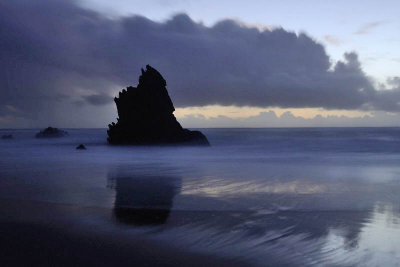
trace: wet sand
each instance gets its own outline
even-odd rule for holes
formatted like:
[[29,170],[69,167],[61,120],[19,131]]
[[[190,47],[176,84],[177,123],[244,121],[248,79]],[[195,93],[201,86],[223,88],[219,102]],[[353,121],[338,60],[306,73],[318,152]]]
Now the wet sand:
[[7,266],[244,266],[245,264],[212,256],[189,252],[172,244],[167,244],[150,240],[143,236],[131,234],[128,228],[111,227],[106,229],[95,225],[76,223],[76,218],[85,215],[106,216],[110,211],[99,208],[85,208],[73,206],[16,200],[0,200],[0,266]]
[[[213,144],[211,148],[143,147],[117,147],[105,145],[105,129],[72,129],[69,136],[61,139],[39,140],[33,137],[36,130],[22,130],[13,132],[16,139],[0,142],[0,266],[61,265],[213,266],[236,265],[259,266],[397,266],[400,262],[400,236],[400,179],[400,129],[373,128],[369,129],[322,129],[206,129],[205,133]],[[87,151],[76,151],[75,146],[81,143],[88,147]]]

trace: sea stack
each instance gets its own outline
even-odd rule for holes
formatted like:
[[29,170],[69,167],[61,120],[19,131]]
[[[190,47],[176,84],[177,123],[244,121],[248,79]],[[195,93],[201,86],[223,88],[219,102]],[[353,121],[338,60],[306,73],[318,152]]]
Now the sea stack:
[[61,129],[51,127],[47,127],[47,128],[41,131],[35,135],[37,139],[38,138],[48,138],[63,137],[67,135],[69,133],[63,130],[59,130]]
[[192,131],[183,129],[173,114],[175,110],[166,88],[166,81],[157,70],[148,65],[145,70],[141,70],[142,74],[139,78],[139,84],[135,87],[130,86],[120,92],[118,97],[114,98],[117,108],[119,118],[116,123],[109,124],[108,137],[107,141],[111,144],[123,145],[121,144],[138,145],[187,145],[210,146],[207,138],[199,131]]

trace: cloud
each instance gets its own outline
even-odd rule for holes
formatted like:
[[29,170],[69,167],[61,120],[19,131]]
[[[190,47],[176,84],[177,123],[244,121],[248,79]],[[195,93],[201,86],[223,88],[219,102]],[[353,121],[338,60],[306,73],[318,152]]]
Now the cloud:
[[374,29],[388,22],[384,21],[377,21],[375,22],[367,23],[361,26],[354,34],[361,35],[368,34]]
[[342,41],[335,37],[330,35],[327,35],[323,36],[323,39],[328,43],[335,46],[339,46],[342,42]]
[[113,102],[113,98],[110,96],[106,94],[91,94],[93,95],[83,96],[84,100],[93,105],[103,105],[108,104]]
[[[194,21],[183,13],[163,22],[156,22],[140,16],[129,16],[112,20],[98,13],[78,6],[71,1],[63,0],[11,1],[0,1],[0,59],[0,116],[10,116],[14,113],[4,106],[11,106],[19,111],[18,116],[47,125],[47,121],[63,122],[67,113],[79,120],[92,121],[96,112],[110,102],[107,96],[114,96],[123,87],[136,84],[141,67],[150,64],[163,74],[168,84],[168,89],[176,107],[215,105],[226,105],[268,107],[321,107],[327,109],[375,109],[399,111],[400,88],[396,85],[389,90],[377,91],[371,80],[363,71],[356,52],[346,53],[343,60],[333,65],[323,46],[305,33],[297,34],[281,28],[262,29],[232,20],[223,20],[210,27]],[[76,103],[83,100],[88,104],[77,107]]]

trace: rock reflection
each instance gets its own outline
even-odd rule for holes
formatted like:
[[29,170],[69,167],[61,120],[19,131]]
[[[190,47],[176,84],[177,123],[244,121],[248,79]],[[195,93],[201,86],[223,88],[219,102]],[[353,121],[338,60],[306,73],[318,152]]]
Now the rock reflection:
[[[178,176],[162,170],[158,171],[152,170],[152,175],[148,174],[146,172],[123,170],[121,169],[115,172],[110,172],[108,176],[108,187],[115,189],[116,192],[113,212],[115,217],[118,222],[126,224],[130,224],[138,226],[153,225],[159,225],[164,224],[167,220],[173,205],[173,197],[180,192],[181,183],[182,179]],[[153,175],[154,173],[158,173],[160,175]]]

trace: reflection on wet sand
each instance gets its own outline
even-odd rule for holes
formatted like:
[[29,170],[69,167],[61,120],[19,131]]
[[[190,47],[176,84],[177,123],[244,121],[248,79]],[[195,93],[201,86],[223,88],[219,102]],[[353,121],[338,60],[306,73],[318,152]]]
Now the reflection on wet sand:
[[346,266],[362,265],[367,266],[378,266],[379,261],[386,262],[391,266],[400,260],[400,249],[395,245],[400,235],[399,213],[387,206],[382,210],[377,206],[371,211],[277,211],[276,213],[264,214],[254,211],[173,211],[163,231],[156,233],[154,238],[159,238],[163,240],[174,240],[175,244],[183,245],[187,248],[211,254],[217,253],[221,256],[262,266],[265,262],[269,262],[272,266],[280,265],[299,266],[319,265]]
[[324,242],[321,248],[321,252],[328,252],[323,259],[325,264],[338,265],[339,264],[347,266],[398,266],[400,259],[400,248],[396,245],[400,237],[400,223],[399,225],[400,214],[397,206],[392,203],[380,203],[378,201],[359,231],[356,240],[351,247],[340,245],[344,241],[340,232],[340,228],[331,228],[329,234],[324,238]]
[[121,169],[114,172],[110,172],[108,176],[108,187],[115,189],[116,193],[113,212],[115,217],[120,223],[131,224],[139,226],[148,225],[157,225],[164,224],[167,220],[170,214],[171,209],[173,205],[173,198],[180,190],[181,182],[181,178],[177,176],[169,174],[163,175],[161,171],[156,175],[150,175],[132,170]]
[[[109,173],[108,178],[109,187],[115,189],[114,218],[120,223],[138,226],[156,226],[163,225],[161,231],[152,232],[152,238],[170,241],[194,251],[216,254],[235,260],[249,262],[255,265],[262,264],[267,261],[273,265],[316,265],[328,263],[328,265],[353,265],[362,264],[368,266],[375,265],[371,260],[377,260],[393,265],[400,257],[400,249],[395,245],[397,241],[393,241],[391,245],[385,245],[390,238],[388,234],[396,240],[400,238],[399,215],[396,203],[388,202],[382,203],[371,193],[369,201],[356,194],[358,200],[364,204],[362,210],[352,206],[345,210],[331,208],[318,210],[320,197],[326,201],[341,199],[344,205],[354,202],[347,202],[346,192],[337,190],[325,195],[318,192],[301,193],[283,191],[261,194],[244,194],[240,196],[240,202],[248,204],[247,208],[233,210],[221,209],[227,199],[212,195],[203,194],[194,190],[181,192],[182,188],[190,189],[201,186],[201,178],[183,178],[174,171],[160,169],[148,171],[144,166],[141,170],[118,169]],[[292,202],[303,198],[301,207],[284,208]],[[184,203],[190,205],[195,203],[200,206],[195,209],[185,209]],[[252,207],[251,197],[256,197],[259,208]],[[306,205],[312,205],[315,201],[315,206],[310,209],[302,209]],[[203,187],[214,187],[213,182]],[[204,210],[200,207],[215,207]]]
[[[384,191],[383,185],[376,185],[371,194],[365,194],[365,190],[359,193],[356,189],[350,196],[347,190],[360,188],[353,184],[346,184],[346,190],[338,190],[344,186],[333,182],[324,184],[327,192],[312,189],[306,192],[298,189],[305,188],[312,183],[305,181],[305,184],[287,182],[289,190],[275,190],[273,181],[268,181],[268,187],[264,187],[266,181],[259,181],[257,190],[251,190],[255,185],[242,183],[235,194],[204,194],[216,189],[209,177],[197,177],[193,174],[182,179],[176,171],[159,169],[150,171],[145,165],[141,170],[125,168],[121,168],[109,173],[108,178],[109,187],[115,189],[114,218],[120,223],[138,226],[164,226],[155,232],[151,231],[152,238],[165,240],[192,250],[225,257],[230,259],[264,265],[267,260],[272,265],[318,265],[323,264],[344,266],[361,264],[369,266],[375,265],[368,256],[374,254],[373,259],[393,265],[400,257],[400,252],[395,241],[387,245],[388,233],[396,239],[400,238],[399,215],[396,202],[397,198],[390,198],[376,192]],[[232,193],[229,187],[221,191]],[[283,188],[280,181],[277,188]],[[195,203],[197,208],[191,208]]]

